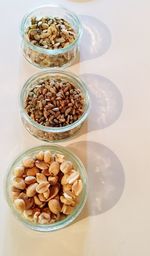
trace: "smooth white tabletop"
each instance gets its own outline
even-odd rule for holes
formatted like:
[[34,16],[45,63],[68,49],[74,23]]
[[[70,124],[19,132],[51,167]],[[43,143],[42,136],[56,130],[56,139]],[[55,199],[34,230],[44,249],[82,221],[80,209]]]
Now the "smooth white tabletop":
[[21,41],[19,33],[19,25],[22,17],[29,9],[51,1],[30,0],[0,1],[0,25],[0,111],[0,212],[0,256],[47,256],[51,255],[74,256],[150,256],[150,250],[150,116],[149,112],[150,106],[150,35],[149,31],[150,17],[150,0],[141,1],[133,0],[88,0],[61,0],[57,1],[78,14],[82,21],[84,28],[84,34],[81,44],[81,55],[80,62],[68,69],[85,78],[92,98],[92,109],[88,121],[82,129],[78,137],[61,144],[72,149],[79,156],[86,166],[89,178],[89,194],[87,206],[76,222],[63,230],[57,232],[44,234],[31,231],[15,220],[6,203],[3,192],[3,180],[10,162],[19,154],[26,149],[43,143],[29,135],[22,125],[19,114],[18,97],[21,88],[26,80],[38,70],[24,60],[20,47]]

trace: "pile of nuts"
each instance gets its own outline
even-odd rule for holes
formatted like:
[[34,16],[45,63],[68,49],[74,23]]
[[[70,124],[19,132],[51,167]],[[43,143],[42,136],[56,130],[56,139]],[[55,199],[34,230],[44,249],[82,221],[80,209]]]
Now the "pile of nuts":
[[67,216],[71,214],[74,209],[79,202],[82,189],[83,185],[78,171],[74,169],[73,163],[65,158],[65,156],[57,153],[53,154],[49,151],[40,151],[34,156],[23,159],[22,165],[14,169],[12,179],[11,191],[11,195],[13,202],[14,206],[19,213],[26,219],[32,222],[42,224],[50,224],[63,219]]
[[25,109],[28,115],[35,121],[40,124],[44,126],[51,127],[62,127],[73,123],[79,119],[84,112],[84,99],[81,90],[73,84],[62,78],[46,77],[41,80],[37,81],[32,90],[28,94],[25,104]]
[[[57,18],[43,17],[39,19],[35,18],[37,17],[32,17],[31,20],[31,25],[26,29],[25,34],[25,38],[34,46],[38,46],[44,49],[56,50],[57,49],[63,49],[67,48],[67,46],[71,45],[76,39],[77,35],[75,31],[69,22],[61,18]],[[71,47],[71,49],[67,50],[62,53],[56,54],[55,52],[54,54],[50,53],[43,53],[38,50],[34,50],[33,47],[30,47],[25,44],[24,47],[24,52],[27,59],[38,66],[43,67],[60,67],[70,62],[74,59],[77,54],[78,50],[78,47],[76,46]]]
[[32,17],[31,20],[31,25],[27,28],[26,35],[27,39],[34,45],[42,47],[46,49],[55,49],[64,48],[66,47],[74,41],[76,37],[76,34],[74,30],[70,24],[66,20],[58,18],[54,18],[44,17],[37,19],[36,17]]

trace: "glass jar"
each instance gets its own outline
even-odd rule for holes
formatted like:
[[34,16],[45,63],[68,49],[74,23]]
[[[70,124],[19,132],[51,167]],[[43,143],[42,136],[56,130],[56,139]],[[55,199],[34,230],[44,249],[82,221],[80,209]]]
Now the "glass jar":
[[[82,80],[78,77],[70,72],[59,70],[54,69],[52,70],[47,70],[36,74],[29,78],[22,89],[20,96],[20,108],[21,118],[23,123],[25,127],[29,132],[31,134],[37,138],[48,142],[56,142],[70,137],[74,135],[81,127],[83,123],[86,119],[88,117],[90,105],[89,95],[86,86]],[[64,79],[71,83],[75,86],[81,90],[84,100],[84,112],[80,118],[78,120],[71,124],[61,127],[49,127],[39,124],[32,119],[27,113],[24,107],[26,99],[30,91],[34,88],[37,81],[41,80],[47,77]]]
[[[82,27],[80,22],[78,18],[75,14],[64,8],[58,5],[49,5],[47,6],[42,6],[35,9],[26,15],[25,16],[22,21],[21,25],[22,45],[23,52],[26,59],[32,64],[40,68],[65,67],[70,66],[75,60],[78,54],[78,51],[79,41],[81,37],[82,31]],[[62,18],[69,22],[76,33],[76,39],[70,44],[67,47],[58,49],[46,49],[42,47],[37,46],[33,44],[27,39],[25,34],[28,27],[30,26],[31,22],[31,17],[33,17],[34,16],[38,18],[47,17],[53,18],[55,17]]]
[[[39,231],[48,232],[57,230],[63,228],[73,222],[81,212],[85,204],[87,197],[87,175],[84,166],[78,157],[75,155],[69,150],[64,147],[56,145],[50,146],[41,146],[33,148],[30,149],[19,156],[13,163],[10,167],[7,174],[6,178],[5,187],[6,199],[13,213],[17,218],[20,221],[25,225],[30,228],[34,230]],[[49,150],[53,153],[63,154],[66,158],[72,162],[76,170],[79,171],[82,181],[83,185],[83,189],[81,193],[79,202],[71,214],[69,215],[64,219],[59,221],[52,224],[40,224],[34,223],[24,218],[15,208],[12,201],[11,194],[12,175],[14,168],[20,165],[25,157],[32,157],[36,155],[39,151],[47,151],[45,150]]]

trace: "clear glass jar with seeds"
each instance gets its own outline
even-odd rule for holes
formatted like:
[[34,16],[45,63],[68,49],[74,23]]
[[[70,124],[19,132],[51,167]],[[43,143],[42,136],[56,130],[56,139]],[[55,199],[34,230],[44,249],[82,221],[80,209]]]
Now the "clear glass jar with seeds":
[[20,96],[20,108],[21,118],[23,123],[25,127],[31,134],[39,139],[50,142],[55,142],[63,140],[68,138],[74,135],[79,130],[86,119],[88,117],[90,105],[89,95],[85,84],[80,78],[69,72],[55,69],[56,70],[45,71],[34,75],[27,81],[22,89]]
[[32,64],[40,68],[66,67],[71,65],[75,60],[78,54],[78,47],[82,32],[82,27],[80,22],[78,18],[75,14],[64,8],[58,5],[50,5],[46,6],[42,6],[33,10],[24,17],[21,24],[22,45],[23,53],[26,59]]
[[6,182],[5,186],[6,190],[6,199],[12,211],[19,221],[28,227],[34,230],[46,232],[53,231],[63,228],[73,222],[81,212],[85,204],[87,196],[87,177],[85,169],[81,161],[69,150],[63,147],[56,145],[51,146],[41,146],[28,150],[19,156],[10,167],[6,178]]

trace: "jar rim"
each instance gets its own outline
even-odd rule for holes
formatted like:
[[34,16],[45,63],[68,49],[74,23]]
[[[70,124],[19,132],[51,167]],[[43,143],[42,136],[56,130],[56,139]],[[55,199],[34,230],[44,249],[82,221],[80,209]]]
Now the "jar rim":
[[[44,145],[33,147],[25,151],[18,155],[15,159],[10,165],[6,174],[4,184],[5,182],[5,194],[6,200],[13,213],[17,219],[30,228],[37,231],[44,232],[48,232],[57,230],[65,227],[72,223],[77,217],[81,212],[86,202],[87,198],[87,194],[88,180],[87,173],[85,167],[82,162],[78,157],[77,155],[73,153],[70,149],[66,148],[66,147],[55,144],[56,145]],[[42,150],[48,150],[55,151],[61,153],[63,153],[70,157],[73,161],[75,164],[76,162],[79,167],[79,172],[80,172],[83,183],[83,194],[81,194],[81,199],[79,203],[75,208],[71,214],[69,215],[64,219],[54,223],[45,225],[41,224],[33,223],[27,220],[21,216],[20,215],[14,208],[11,201],[9,193],[9,188],[10,176],[14,167],[25,157],[32,154],[36,153],[36,151],[40,151]]]
[[[54,68],[54,69],[42,71],[43,72],[39,72],[30,77],[25,83],[21,91],[20,96],[20,110],[21,116],[23,116],[28,123],[29,123],[36,128],[40,129],[41,131],[48,132],[55,132],[60,133],[68,131],[80,125],[87,117],[89,113],[90,109],[90,99],[88,91],[84,82],[76,75],[69,71],[70,72],[66,71],[57,69]],[[60,74],[65,75],[70,78],[74,80],[75,82],[79,84],[81,89],[82,89],[82,93],[85,101],[86,101],[86,105],[85,103],[86,108],[80,118],[71,124],[61,127],[50,127],[44,126],[34,121],[27,113],[24,108],[24,95],[26,91],[32,82],[33,81],[36,79],[40,78],[41,75],[45,75],[46,74]]]
[[[55,55],[65,53],[69,51],[74,47],[81,37],[83,31],[81,22],[80,21],[77,15],[73,12],[69,10],[61,5],[57,4],[51,4],[47,5],[42,5],[38,7],[31,10],[31,11],[24,15],[24,16],[22,19],[20,27],[20,32],[23,39],[26,45],[28,45],[32,50],[40,52],[44,54],[48,54],[51,55],[51,54]],[[46,49],[42,47],[38,46],[37,46],[33,44],[30,41],[29,42],[25,36],[24,29],[25,31],[25,25],[26,21],[30,15],[32,15],[35,11],[40,9],[43,8],[49,8],[51,7],[60,8],[69,14],[75,21],[78,27],[78,31],[77,35],[75,39],[72,43],[67,46],[63,48],[57,49]]]

